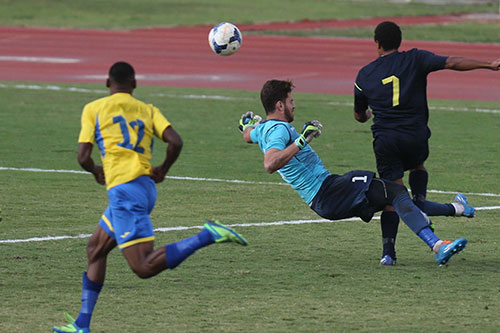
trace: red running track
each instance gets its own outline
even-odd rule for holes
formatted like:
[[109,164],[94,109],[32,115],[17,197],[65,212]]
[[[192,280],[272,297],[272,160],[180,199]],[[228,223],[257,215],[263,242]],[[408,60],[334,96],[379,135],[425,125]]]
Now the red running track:
[[[341,94],[352,94],[354,80],[359,69],[377,57],[373,41],[358,39],[295,37],[246,35],[243,28],[243,46],[237,54],[229,57],[223,57],[213,54],[207,43],[208,27],[198,27],[121,31],[79,30],[3,27],[0,31],[0,81],[76,82],[103,83],[109,66],[116,61],[122,60],[130,62],[137,69],[139,84],[184,87],[194,87],[249,90],[258,91],[264,82],[270,78],[293,79],[297,87],[296,91],[305,92]],[[487,70],[478,70],[469,72],[443,71],[431,74],[429,78],[429,97],[440,99],[479,100],[500,102],[500,73]],[[416,47],[429,50],[442,55],[458,55],[487,60],[492,60],[500,57],[500,44],[476,44],[437,42],[404,41],[401,50]]]

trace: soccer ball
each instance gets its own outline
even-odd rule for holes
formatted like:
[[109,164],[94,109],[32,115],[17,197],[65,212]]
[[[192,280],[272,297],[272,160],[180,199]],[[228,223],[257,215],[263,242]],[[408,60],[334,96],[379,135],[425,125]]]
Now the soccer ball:
[[209,34],[208,38],[209,44],[214,53],[218,55],[224,56],[228,56],[233,54],[237,52],[241,46],[242,42],[242,36],[240,30],[234,25],[228,22],[224,22],[217,25],[212,28]]

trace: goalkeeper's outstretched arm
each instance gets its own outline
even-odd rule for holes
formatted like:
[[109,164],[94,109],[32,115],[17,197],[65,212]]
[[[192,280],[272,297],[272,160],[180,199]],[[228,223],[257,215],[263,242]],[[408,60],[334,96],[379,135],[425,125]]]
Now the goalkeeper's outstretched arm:
[[254,127],[248,127],[242,132],[242,136],[245,142],[249,143],[253,143],[253,142],[250,136],[250,132],[252,131]]

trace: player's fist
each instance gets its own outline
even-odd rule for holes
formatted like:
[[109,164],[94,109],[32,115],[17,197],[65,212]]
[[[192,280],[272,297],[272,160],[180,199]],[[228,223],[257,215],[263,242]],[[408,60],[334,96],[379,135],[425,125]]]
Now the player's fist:
[[301,149],[311,142],[313,138],[317,138],[321,135],[322,125],[319,121],[315,120],[313,120],[305,123],[300,136],[295,140],[295,144]]
[[104,185],[106,184],[105,175],[102,166],[95,166],[94,168],[94,172],[91,173],[94,175],[95,179],[99,184]]
[[254,115],[254,113],[250,111],[245,113],[240,117],[238,128],[242,133],[247,127],[251,126],[255,126],[254,127],[259,124],[262,119],[263,118],[258,115]]
[[496,71],[500,70],[500,58],[498,59],[497,59],[491,62],[491,69],[495,71]]
[[166,171],[164,167],[160,166],[156,167],[154,167],[152,168],[152,172],[150,177],[154,180],[155,183],[160,183],[164,180],[166,175]]

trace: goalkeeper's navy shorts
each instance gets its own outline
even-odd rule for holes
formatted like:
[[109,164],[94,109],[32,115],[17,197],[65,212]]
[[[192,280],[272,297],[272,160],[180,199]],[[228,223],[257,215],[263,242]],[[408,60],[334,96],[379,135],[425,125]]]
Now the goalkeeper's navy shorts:
[[342,175],[333,174],[325,179],[320,189],[311,203],[311,208],[320,216],[327,219],[335,220],[357,216],[362,218],[367,223],[375,212],[372,208],[368,213],[365,208],[368,206],[368,200],[366,194],[375,175],[372,171],[355,170]]

